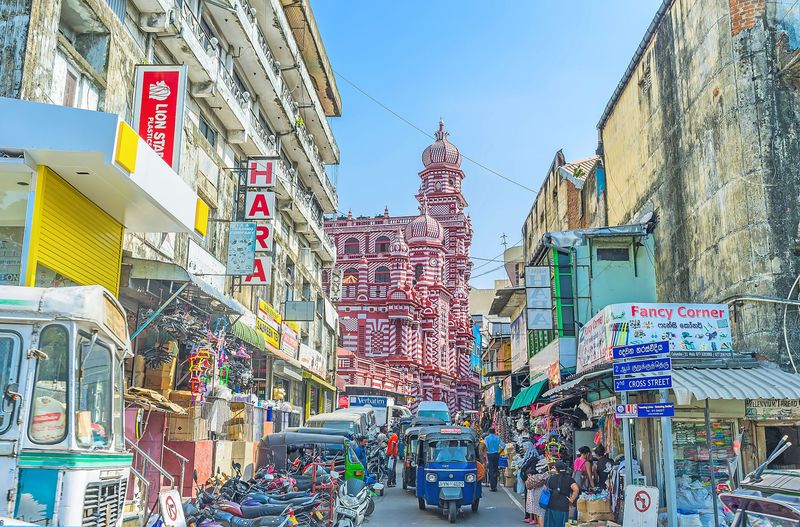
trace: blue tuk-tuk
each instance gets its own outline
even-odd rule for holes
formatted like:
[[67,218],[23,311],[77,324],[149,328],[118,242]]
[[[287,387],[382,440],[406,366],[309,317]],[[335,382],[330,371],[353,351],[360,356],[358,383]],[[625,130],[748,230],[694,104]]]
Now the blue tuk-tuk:
[[406,429],[403,439],[407,454],[403,457],[402,480],[402,489],[416,488],[417,468],[416,456],[418,439],[421,431],[426,427],[422,426],[412,426]]
[[427,504],[437,505],[447,515],[450,523],[454,523],[461,506],[469,503],[473,512],[477,512],[482,490],[477,475],[478,438],[473,430],[463,427],[453,426],[449,427],[431,426],[420,430],[417,443],[416,456],[417,469],[416,492],[420,509],[424,510]]

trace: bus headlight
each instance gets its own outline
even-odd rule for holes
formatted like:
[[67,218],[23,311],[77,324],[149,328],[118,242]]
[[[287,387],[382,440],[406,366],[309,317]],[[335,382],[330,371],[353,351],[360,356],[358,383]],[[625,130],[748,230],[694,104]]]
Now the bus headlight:
[[426,476],[426,481],[431,483],[435,483],[438,479],[438,476],[434,473],[428,473]]
[[467,474],[465,477],[465,482],[470,483],[474,483],[476,480],[476,475],[474,474]]

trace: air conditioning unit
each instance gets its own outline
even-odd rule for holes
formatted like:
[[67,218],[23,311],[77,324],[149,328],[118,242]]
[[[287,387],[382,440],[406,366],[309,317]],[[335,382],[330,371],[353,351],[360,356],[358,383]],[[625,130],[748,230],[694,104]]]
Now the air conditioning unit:
[[175,10],[171,9],[164,13],[144,13],[140,15],[139,21],[139,25],[142,31],[148,33],[156,33],[163,36],[172,35],[177,35],[181,29],[181,25],[176,14]]

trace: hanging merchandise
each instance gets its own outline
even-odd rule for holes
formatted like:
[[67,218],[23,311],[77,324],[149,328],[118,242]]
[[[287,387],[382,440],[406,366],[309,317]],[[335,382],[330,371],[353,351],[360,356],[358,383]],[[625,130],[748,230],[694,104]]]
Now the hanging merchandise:
[[673,424],[673,441],[675,453],[675,470],[677,478],[688,477],[709,487],[711,482],[710,463],[710,455],[713,455],[714,473],[717,481],[723,481],[729,479],[728,468],[728,459],[735,457],[733,445],[733,428],[731,422],[711,421],[711,452],[709,452],[706,441],[706,431],[704,423],[700,422],[682,421],[675,420]]

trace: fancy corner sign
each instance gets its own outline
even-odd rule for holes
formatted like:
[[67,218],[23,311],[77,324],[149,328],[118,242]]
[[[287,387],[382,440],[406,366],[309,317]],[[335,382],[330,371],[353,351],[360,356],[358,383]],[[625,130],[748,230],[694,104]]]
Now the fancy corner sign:
[[137,65],[135,71],[134,127],[138,133],[156,153],[160,157],[177,172],[179,168],[181,149],[187,78],[187,65]]

